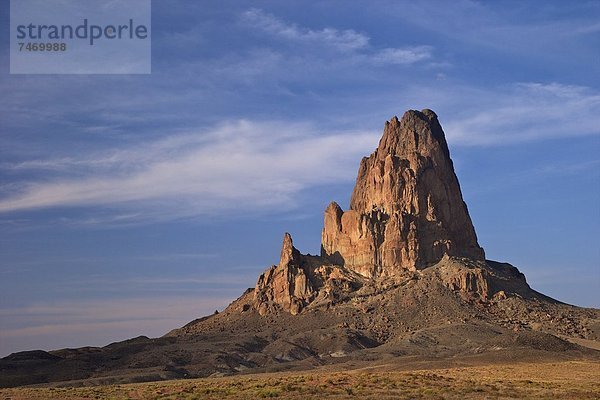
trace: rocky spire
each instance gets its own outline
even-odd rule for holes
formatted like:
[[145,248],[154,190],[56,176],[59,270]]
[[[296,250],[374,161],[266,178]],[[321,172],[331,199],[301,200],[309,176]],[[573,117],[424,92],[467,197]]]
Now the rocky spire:
[[305,267],[306,263],[299,251],[294,247],[291,235],[286,232],[284,236],[279,265],[273,266],[260,276],[257,282],[255,294],[255,305],[261,314],[267,313],[273,304],[277,304],[290,313],[295,315],[314,297],[315,293]]
[[455,174],[444,133],[434,112],[427,109],[422,111],[408,110],[400,121],[396,116],[385,124],[384,133],[375,152],[361,161],[355,187],[352,196],[349,210],[345,212],[335,203],[330,204],[325,213],[322,241],[322,255],[364,276],[392,275],[400,269],[420,269],[436,263],[445,255],[466,257],[476,260],[484,260],[484,251],[478,244],[475,232]]
[[279,265],[281,266],[292,265],[300,266],[300,257],[301,257],[300,253],[293,245],[293,241],[291,236],[287,231],[284,235]]

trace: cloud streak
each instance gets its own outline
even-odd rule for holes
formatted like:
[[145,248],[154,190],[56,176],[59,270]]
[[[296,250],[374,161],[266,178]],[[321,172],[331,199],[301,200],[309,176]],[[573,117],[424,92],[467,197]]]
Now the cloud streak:
[[397,48],[389,48],[377,49],[371,45],[369,36],[351,29],[343,30],[327,27],[319,30],[315,30],[289,23],[259,9],[252,9],[242,13],[242,21],[256,30],[262,31],[282,40],[317,47],[324,47],[338,51],[347,57],[353,57],[358,61],[365,61],[377,65],[387,64],[406,65],[417,63],[431,58],[433,50],[432,46],[409,46]]
[[[23,181],[0,187],[0,213],[55,207],[91,206],[108,209],[107,215],[99,213],[86,219],[87,223],[125,223],[142,220],[172,219],[200,215],[212,215],[227,211],[240,212],[275,209],[284,210],[298,206],[297,198],[305,190],[318,185],[351,181],[355,176],[357,161],[376,147],[378,133],[365,131],[322,133],[310,123],[263,122],[241,120],[227,122],[199,132],[175,135],[144,144],[100,153],[49,159],[28,160],[0,165],[5,173],[32,171],[47,178],[43,181]],[[457,102],[451,86],[439,89],[434,101],[446,115],[442,120],[451,145],[472,146],[493,146],[556,138],[600,134],[600,94],[591,88],[555,83],[523,83],[500,89],[481,89],[463,90],[463,97]]]
[[301,27],[295,24],[289,24],[259,9],[250,9],[242,14],[242,18],[244,22],[259,29],[284,39],[296,41],[329,46],[337,49],[341,51],[351,51],[368,47],[369,42],[369,37],[364,34],[351,30],[340,30],[332,28],[325,28],[321,30],[313,30]]
[[[63,174],[49,181],[24,183],[4,189],[4,195],[0,201],[0,212],[67,206],[107,206],[116,205],[134,210],[153,209],[155,213],[161,210],[171,218],[192,215],[205,215],[227,210],[241,211],[294,205],[294,196],[309,186],[353,179],[356,161],[365,149],[374,148],[377,140],[377,134],[360,132],[323,135],[308,125],[296,124],[238,121],[223,124],[206,132],[175,136],[149,144],[114,151],[107,154],[87,155],[83,158],[66,158],[21,163],[7,166],[7,170],[28,168],[38,170],[63,171]],[[69,177],[70,171],[76,165],[78,170],[76,177]],[[125,214],[139,219],[139,213]]]
[[566,137],[573,137],[600,134],[600,92],[587,87],[554,83],[521,83],[494,92],[490,90],[484,91],[476,90],[466,94],[466,98],[471,97],[471,101],[480,103],[478,108],[470,107],[468,116],[464,111],[460,112],[444,126],[451,142],[466,145],[502,145]]
[[385,48],[375,53],[372,57],[373,62],[377,64],[410,64],[429,59],[432,57],[432,47],[428,46],[414,46],[416,47],[398,48]]
[[43,348],[47,350],[66,347],[87,346],[103,346],[115,341],[141,335],[155,337],[163,335],[172,329],[181,326],[193,319],[210,314],[216,309],[222,309],[232,300],[229,296],[213,297],[205,294],[197,297],[135,297],[124,299],[85,300],[74,302],[54,302],[50,304],[32,304],[20,307],[0,308],[0,357],[17,350],[40,348],[40,343],[46,343]]

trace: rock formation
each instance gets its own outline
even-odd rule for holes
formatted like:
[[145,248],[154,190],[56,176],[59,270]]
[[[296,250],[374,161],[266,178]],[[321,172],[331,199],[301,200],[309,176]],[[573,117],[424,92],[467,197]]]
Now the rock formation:
[[336,203],[331,203],[326,211],[322,239],[322,255],[332,257],[336,262],[365,276],[392,275],[400,269],[421,269],[439,262],[445,254],[479,260],[484,260],[484,251],[479,245],[454,170],[443,131],[434,112],[430,110],[416,111],[411,110],[405,113],[400,121],[395,117],[385,124],[384,133],[376,151],[361,162],[349,210],[344,213]]
[[273,266],[264,273],[260,275],[256,287],[256,297],[259,310],[262,314],[266,313],[269,302],[278,303],[284,310],[296,315],[301,309],[305,303],[311,300],[315,293],[308,275],[300,252],[294,247],[290,234],[286,232],[284,238],[279,265]]
[[295,248],[290,234],[285,232],[279,265],[271,267],[260,276],[256,285],[254,305],[262,316],[277,305],[294,315],[298,313],[308,304],[316,300],[319,294],[323,299],[335,297],[339,292],[349,292],[360,286],[356,275],[342,268],[328,264],[326,260],[316,256],[303,255]]
[[[400,121],[396,116],[385,124],[383,136],[375,152],[361,161],[349,209],[345,211],[334,201],[325,210],[320,257],[302,255],[292,244],[291,236],[286,232],[279,265],[272,267],[259,277],[255,292],[255,306],[262,315],[277,305],[295,315],[317,298],[326,285],[329,295],[335,282],[346,290],[360,286],[363,279],[375,280],[402,276],[408,271],[422,270],[449,257],[464,258],[485,265],[484,251],[479,245],[453,166],[444,133],[434,112],[427,109],[422,111],[408,110]],[[480,268],[470,271],[461,271],[461,277],[447,277],[450,286],[485,297],[489,295],[486,272]]]

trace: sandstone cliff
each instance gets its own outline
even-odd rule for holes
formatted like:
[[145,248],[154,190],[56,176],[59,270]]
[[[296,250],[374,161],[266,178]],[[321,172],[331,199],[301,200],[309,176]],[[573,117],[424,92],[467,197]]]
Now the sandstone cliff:
[[336,203],[331,203],[326,210],[322,238],[322,255],[330,257],[338,263],[365,276],[393,275],[400,269],[421,269],[439,262],[445,254],[479,260],[485,259],[483,249],[478,245],[476,235],[456,177],[443,131],[434,112],[430,110],[416,111],[411,110],[406,112],[400,121],[395,117],[385,124],[384,133],[376,151],[361,162],[349,210],[344,213]]

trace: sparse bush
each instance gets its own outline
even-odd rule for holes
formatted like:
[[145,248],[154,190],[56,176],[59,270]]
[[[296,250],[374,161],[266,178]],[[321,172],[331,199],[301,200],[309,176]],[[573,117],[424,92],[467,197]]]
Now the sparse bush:
[[272,389],[264,389],[259,392],[258,395],[261,398],[270,398],[279,397],[280,393],[281,392],[277,389],[270,388]]
[[300,389],[300,387],[291,383],[287,383],[282,386],[282,389],[287,392],[295,391],[299,391]]

